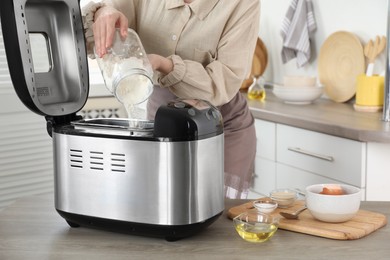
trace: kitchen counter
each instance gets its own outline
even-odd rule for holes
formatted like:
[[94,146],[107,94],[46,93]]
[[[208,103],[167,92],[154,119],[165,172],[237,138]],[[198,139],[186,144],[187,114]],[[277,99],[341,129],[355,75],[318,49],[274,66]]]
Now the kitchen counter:
[[249,100],[248,104],[255,118],[288,125],[323,133],[364,142],[375,142],[390,143],[390,123],[382,121],[382,112],[368,113],[370,112],[359,112],[354,110],[352,102],[346,103],[337,103],[331,100],[323,98],[316,100],[313,104],[307,105],[300,105],[284,104],[281,100],[274,96],[271,90],[267,88],[267,96],[265,102]]
[[[267,242],[260,244],[246,242],[239,237],[233,227],[232,221],[227,218],[225,214],[209,227],[197,235],[174,242],[169,242],[159,239],[121,234],[85,228],[70,228],[66,222],[56,212],[54,208],[54,199],[52,194],[23,198],[0,212],[0,259],[10,260],[17,259],[41,260],[48,259],[171,259],[325,259],[341,259],[345,257],[352,259],[387,259],[390,254],[390,248],[387,241],[390,236],[390,229],[388,225],[365,237],[357,240],[343,241],[329,239],[280,230]],[[362,209],[379,212],[390,218],[390,202],[362,202]],[[226,209],[246,202],[242,200],[226,200]]]

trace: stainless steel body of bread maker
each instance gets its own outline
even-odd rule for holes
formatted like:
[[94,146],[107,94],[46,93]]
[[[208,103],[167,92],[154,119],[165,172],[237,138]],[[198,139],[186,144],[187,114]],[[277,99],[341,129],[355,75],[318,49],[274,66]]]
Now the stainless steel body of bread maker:
[[[89,81],[86,51],[79,4],[79,0],[1,0],[0,7],[3,36],[10,73],[16,92],[23,103],[30,109],[46,118],[48,131],[53,138],[55,177],[55,206],[60,215],[72,226],[87,226],[134,234],[164,237],[168,240],[175,240],[192,235],[216,220],[224,210],[223,185],[223,131],[221,115],[217,109],[205,102],[197,100],[177,100],[159,108],[154,121],[139,121],[143,124],[131,129],[128,120],[108,119],[82,120],[76,114],[84,105],[88,97]],[[35,33],[42,35],[46,40],[50,64],[49,72],[35,73],[33,63],[29,36]]]

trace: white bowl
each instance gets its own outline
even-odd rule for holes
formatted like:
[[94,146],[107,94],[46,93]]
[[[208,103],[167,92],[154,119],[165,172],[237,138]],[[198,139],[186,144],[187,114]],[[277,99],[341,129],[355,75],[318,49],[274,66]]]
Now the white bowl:
[[328,222],[336,223],[343,222],[347,221],[354,217],[358,211],[360,207],[361,197],[361,192],[359,188],[352,186],[344,184],[337,184],[335,185],[339,185],[343,192],[343,195],[331,195],[321,194],[324,188],[325,187],[334,186],[335,184],[317,184],[306,187],[306,204],[308,209],[313,216],[315,218],[321,221]]
[[284,76],[284,84],[285,86],[294,87],[311,87],[316,86],[316,84],[317,78],[313,76],[306,76],[290,75],[286,75],[288,76]]
[[257,200],[253,202],[253,205],[259,212],[268,214],[273,212],[278,206],[277,202],[273,201],[270,199],[260,199],[262,200]]
[[286,103],[293,104],[309,104],[320,97],[322,95],[323,91],[323,87],[322,85],[318,85],[313,87],[293,87],[278,85],[274,85],[273,88],[273,92],[278,98],[282,100]]
[[270,192],[270,196],[271,200],[276,202],[277,203],[279,208],[287,208],[293,206],[298,197],[298,195],[296,191],[291,189],[276,189]]

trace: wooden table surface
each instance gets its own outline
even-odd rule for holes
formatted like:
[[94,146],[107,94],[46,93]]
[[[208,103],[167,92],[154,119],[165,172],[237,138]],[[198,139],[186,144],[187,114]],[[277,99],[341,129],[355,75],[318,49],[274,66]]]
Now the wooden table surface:
[[[85,228],[70,228],[66,222],[55,211],[53,194],[43,195],[23,198],[0,212],[0,260],[6,260],[21,259],[25,260],[36,259],[42,260],[47,259],[110,259],[244,259],[333,259],[389,259],[390,255],[390,229],[388,225],[361,239],[346,241],[328,239],[282,230],[278,230],[272,239],[262,244],[250,243],[242,240],[237,234],[231,221],[224,214],[212,225],[197,235],[171,243],[161,239],[127,235]],[[362,209],[378,212],[390,217],[390,202],[362,202]],[[242,200],[226,200],[226,210],[233,206],[247,202]]]

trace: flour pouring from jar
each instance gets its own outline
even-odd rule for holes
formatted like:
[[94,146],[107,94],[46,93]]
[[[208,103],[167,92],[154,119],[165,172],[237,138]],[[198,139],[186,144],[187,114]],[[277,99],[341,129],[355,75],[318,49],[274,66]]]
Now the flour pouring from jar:
[[118,28],[113,41],[113,45],[102,58],[97,55],[95,55],[104,79],[106,87],[125,107],[130,119],[144,119],[145,115],[140,107],[140,104],[147,100],[153,91],[153,71],[140,39],[134,30],[128,28],[128,36],[124,39],[121,38]]

